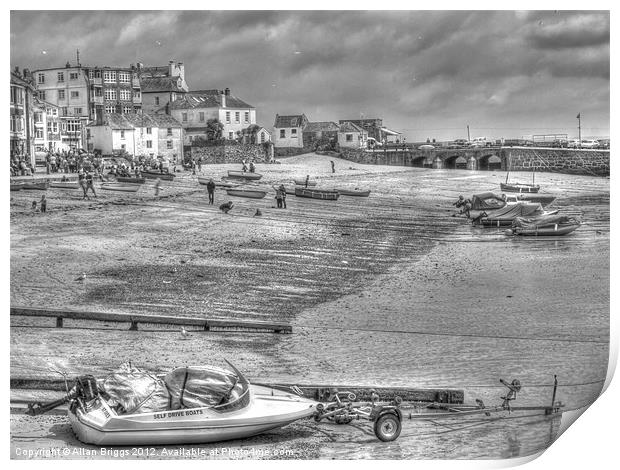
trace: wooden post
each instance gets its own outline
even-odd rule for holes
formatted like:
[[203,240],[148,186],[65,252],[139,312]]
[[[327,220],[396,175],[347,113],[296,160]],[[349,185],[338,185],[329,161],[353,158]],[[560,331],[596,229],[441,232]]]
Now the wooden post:
[[137,331],[138,329],[138,323],[134,319],[130,319],[131,323],[129,330],[132,331]]
[[61,317],[57,317],[56,320],[56,327],[58,328],[62,328],[63,326],[63,318]]
[[554,375],[554,385],[552,399],[551,406],[552,410],[555,406],[556,396],[557,387],[558,383],[557,379],[557,375]]
[[210,326],[208,322],[205,322],[204,327],[204,331],[210,331]]

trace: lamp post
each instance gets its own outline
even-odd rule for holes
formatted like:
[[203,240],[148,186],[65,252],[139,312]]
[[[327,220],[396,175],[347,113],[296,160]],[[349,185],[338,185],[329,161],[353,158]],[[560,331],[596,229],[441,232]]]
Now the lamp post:
[[576,117],[578,120],[578,138],[579,146],[581,146],[581,119],[580,112]]

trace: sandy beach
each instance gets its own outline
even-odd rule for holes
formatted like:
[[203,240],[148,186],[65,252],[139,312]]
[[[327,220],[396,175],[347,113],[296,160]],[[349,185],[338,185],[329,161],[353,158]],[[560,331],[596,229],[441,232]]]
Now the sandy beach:
[[[264,200],[232,198],[217,190],[215,207],[206,204],[206,192],[190,173],[182,173],[157,196],[149,185],[130,195],[98,192],[97,200],[83,201],[78,191],[47,190],[48,214],[30,213],[30,203],[38,193],[11,193],[11,304],[137,313],[287,321],[294,326],[292,336],[261,333],[192,331],[185,340],[176,329],[151,326],[128,332],[125,325],[68,322],[59,330],[51,319],[11,318],[11,377],[58,377],[51,369],[60,369],[72,376],[82,373],[105,374],[127,359],[152,371],[165,371],[176,365],[232,360],[251,380],[265,382],[356,384],[462,388],[468,401],[478,397],[494,403],[501,392],[498,378],[518,378],[525,384],[519,399],[522,404],[547,404],[554,373],[560,380],[559,398],[572,410],[594,401],[606,375],[609,326],[609,179],[555,174],[537,174],[537,183],[558,197],[552,206],[585,222],[574,235],[545,239],[509,238],[500,229],[476,229],[454,213],[453,201],[460,195],[498,189],[504,173],[362,165],[313,154],[283,159],[281,165],[262,165],[256,170],[264,175],[256,186],[266,188],[310,175],[322,188],[355,187],[373,190],[369,198],[342,197],[336,202],[287,197],[287,210],[276,209],[273,189]],[[423,437],[417,428],[398,442],[404,458],[482,457],[484,448],[493,456],[526,455],[547,446],[555,424],[546,422],[525,428],[516,424],[468,431],[475,444],[466,450],[439,451],[438,437],[429,432],[424,450],[410,445]],[[362,432],[359,450],[345,449],[335,444],[348,431],[328,428],[326,435],[311,423],[301,423],[233,447],[290,445],[296,449],[295,458],[366,457],[381,458],[385,452]],[[64,417],[32,418],[12,415],[12,448],[26,444],[20,435],[57,430],[52,441],[77,446]],[[222,177],[235,165],[203,166],[203,176]],[[235,206],[229,214],[220,213],[216,205],[233,199]],[[530,176],[516,173],[510,177],[524,180]],[[331,173],[330,159],[336,162],[336,173]]]

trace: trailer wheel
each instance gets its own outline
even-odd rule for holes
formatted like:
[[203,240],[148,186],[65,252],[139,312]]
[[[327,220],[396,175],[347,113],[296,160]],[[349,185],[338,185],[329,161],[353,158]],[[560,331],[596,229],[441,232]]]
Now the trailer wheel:
[[399,437],[401,430],[401,422],[397,414],[390,412],[383,414],[374,422],[374,433],[378,439],[384,442],[389,442],[393,441]]

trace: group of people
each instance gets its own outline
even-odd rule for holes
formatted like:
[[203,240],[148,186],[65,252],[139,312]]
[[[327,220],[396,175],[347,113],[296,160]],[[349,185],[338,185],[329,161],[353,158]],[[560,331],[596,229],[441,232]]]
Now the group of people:
[[458,200],[452,204],[461,210],[457,214],[460,215],[465,214],[467,218],[470,218],[470,212],[472,208],[472,201],[469,199],[465,199],[463,195],[460,195]]
[[254,164],[253,161],[250,161],[248,166],[245,160],[242,160],[242,170],[244,173],[249,171],[251,173],[255,173],[255,169],[256,169]]
[[29,160],[25,157],[14,157],[10,163],[10,172],[11,176],[33,176],[35,172],[35,168],[31,164]]
[[277,208],[282,208],[286,209],[286,189],[285,187],[282,183],[279,187],[275,188],[276,190],[276,195],[275,197],[277,205]]

